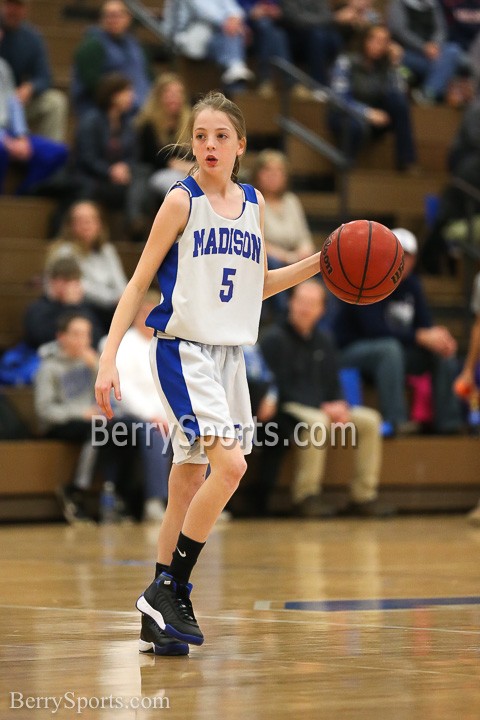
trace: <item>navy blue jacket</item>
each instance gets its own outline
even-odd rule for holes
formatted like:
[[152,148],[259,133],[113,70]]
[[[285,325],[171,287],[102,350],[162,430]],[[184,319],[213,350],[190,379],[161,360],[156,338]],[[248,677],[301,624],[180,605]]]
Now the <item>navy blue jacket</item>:
[[395,291],[387,298],[379,302],[367,306],[363,306],[341,303],[334,324],[333,330],[339,347],[343,348],[356,341],[370,339],[390,337],[397,338],[406,348],[415,345],[415,334],[418,329],[432,327],[432,319],[424,292],[419,278],[414,272],[404,279]]
[[40,94],[51,87],[51,73],[45,43],[40,33],[31,25],[25,22],[16,30],[2,28],[3,36],[0,40],[0,57],[4,58],[11,67],[17,87],[25,82],[32,82],[34,89],[34,97]]

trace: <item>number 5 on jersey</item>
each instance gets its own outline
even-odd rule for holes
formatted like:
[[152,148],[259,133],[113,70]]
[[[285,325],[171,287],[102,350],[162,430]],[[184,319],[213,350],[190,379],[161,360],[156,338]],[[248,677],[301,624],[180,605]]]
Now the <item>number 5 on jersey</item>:
[[236,274],[236,269],[228,268],[224,268],[223,271],[222,288],[219,294],[220,300],[223,302],[228,302],[232,299],[234,286],[232,277]]

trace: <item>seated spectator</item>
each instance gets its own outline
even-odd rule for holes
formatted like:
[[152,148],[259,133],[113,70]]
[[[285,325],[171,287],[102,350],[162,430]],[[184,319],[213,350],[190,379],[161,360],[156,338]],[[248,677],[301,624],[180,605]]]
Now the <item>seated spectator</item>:
[[410,431],[405,394],[407,374],[417,376],[430,372],[432,376],[433,390],[433,431],[442,434],[457,433],[461,427],[461,414],[459,402],[452,390],[452,383],[457,373],[456,342],[446,327],[433,325],[430,312],[420,279],[414,271],[418,248],[415,236],[408,230],[401,228],[394,230],[403,247],[405,255],[405,264],[402,282],[388,298],[368,306],[360,306],[341,303],[335,322],[334,329],[338,345],[342,350],[341,360],[344,367],[357,367],[366,379],[373,382],[377,391],[380,410],[385,420],[399,433]]
[[[125,335],[118,350],[117,359],[117,366],[122,379],[121,392],[122,392],[121,409],[136,420],[143,421],[139,430],[139,444],[143,462],[144,474],[144,506],[143,519],[147,521],[158,521],[162,519],[168,497],[168,479],[172,461],[172,450],[168,438],[169,429],[166,415],[155,386],[149,362],[149,352],[153,330],[145,325],[146,317],[160,301],[158,293],[151,291],[147,295],[130,328]],[[148,424],[158,427],[154,431]]]
[[107,74],[120,73],[128,78],[134,93],[131,110],[137,111],[144,103],[150,88],[151,80],[146,56],[140,44],[129,31],[132,18],[128,9],[122,0],[106,0],[102,6],[99,26],[90,28],[75,54],[72,77],[71,96],[77,114],[83,114],[86,110],[94,108],[100,80]]
[[380,24],[383,20],[382,15],[374,8],[374,0],[339,0],[339,2],[334,2],[334,9],[336,12],[336,20],[339,25],[339,29],[344,39],[345,48],[353,50],[359,36],[368,26]]
[[265,200],[265,227],[264,232],[265,244],[269,260],[275,261],[278,266],[293,263],[310,255],[314,252],[314,247],[311,234],[303,207],[298,197],[288,189],[289,177],[287,157],[282,153],[274,150],[263,150],[257,157],[252,170],[252,182],[260,191],[263,195]]
[[[466,182],[478,189],[480,185],[480,95],[478,95],[465,110],[449,154],[449,166],[450,180],[444,189],[441,195],[435,221],[424,243],[421,259],[423,269],[432,274],[440,274],[443,256],[449,255],[448,243],[449,239],[455,244],[462,244],[467,240],[468,228],[466,220],[469,214],[469,207],[470,201],[467,195],[450,181],[457,178]],[[473,200],[473,209],[476,214],[480,213],[480,204]],[[480,236],[475,232],[475,242],[479,242]],[[463,221],[460,226],[458,221]]]
[[455,75],[460,63],[462,52],[458,44],[447,42],[446,26],[441,7],[432,0],[390,0],[388,24],[393,38],[405,49],[399,63],[412,74],[412,84],[421,86],[412,92],[412,97],[420,104],[431,103],[444,100],[450,82]]
[[133,205],[130,212],[133,222],[138,221],[142,227],[158,209],[164,197],[173,183],[185,177],[192,165],[193,160],[184,159],[173,145],[178,142],[182,143],[187,140],[186,135],[190,113],[190,107],[187,101],[185,87],[180,77],[172,73],[163,73],[156,80],[144,105],[135,119],[136,132],[137,160],[134,171],[130,201]]
[[325,85],[330,85],[330,69],[337,56],[342,49],[343,43],[342,35],[339,29],[343,21],[343,9],[332,9],[330,0],[318,0],[314,3],[310,0],[282,0],[281,6],[283,10],[284,23],[290,42],[291,51],[296,63],[305,64],[305,71],[319,83]]
[[44,40],[40,32],[26,21],[28,10],[28,0],[3,0],[0,19],[0,55],[9,65],[13,72],[18,100],[23,105],[30,130],[34,133],[58,142],[64,142],[66,137],[68,102],[64,93],[51,87],[52,81],[47,52]]
[[61,233],[61,239],[52,244],[49,253],[47,263],[55,262],[58,257],[74,256],[80,267],[84,298],[95,310],[97,317],[103,321],[103,329],[107,332],[117,303],[127,283],[127,279],[118,253],[114,245],[108,241],[108,231],[102,219],[99,207],[91,201],[79,201],[70,208]]
[[440,0],[440,4],[446,21],[448,34],[448,40],[460,46],[465,53],[468,53],[475,38],[480,31],[480,8],[477,0]]
[[73,155],[73,174],[82,186],[81,194],[82,198],[96,201],[109,211],[123,212],[126,205],[132,176],[135,148],[135,138],[131,115],[133,99],[133,90],[130,80],[125,76],[114,73],[105,76],[100,80],[97,92],[97,108],[88,111],[81,118],[78,124]]
[[257,62],[257,68],[258,90],[260,95],[265,98],[270,98],[274,95],[273,76],[274,71],[271,65],[271,59],[275,57],[286,60],[291,62],[291,57],[288,36],[282,24],[283,18],[283,13],[280,0],[237,0],[245,13],[249,25],[253,32],[252,49]]
[[[314,252],[312,237],[303,208],[297,195],[288,190],[289,175],[287,157],[277,150],[265,150],[259,153],[252,170],[252,183],[258,188],[265,198],[264,222],[264,236],[269,268],[278,268],[309,256]],[[262,307],[262,322],[284,317],[287,310],[287,292],[282,292],[265,301]]]
[[329,115],[329,123],[339,145],[353,162],[368,138],[375,139],[387,131],[393,132],[395,140],[395,162],[398,170],[414,170],[417,157],[408,98],[406,94],[404,84],[397,68],[390,59],[390,33],[384,25],[376,25],[367,29],[362,38],[360,52],[340,56],[335,63],[332,76],[332,90],[364,118],[364,123],[358,118],[346,115],[337,110],[332,110]]
[[192,59],[210,59],[217,63],[223,70],[221,79],[226,92],[238,91],[244,88],[244,83],[254,78],[246,63],[246,33],[245,14],[236,0],[192,0],[188,3],[179,3],[174,0],[166,0],[164,7],[164,32],[179,53]]
[[[81,452],[72,477],[66,485],[56,490],[66,520],[71,523],[89,519],[86,503],[86,493],[91,487],[97,462],[101,457],[104,477],[116,485],[126,477],[130,478],[129,469],[134,456],[132,443],[122,437],[122,444],[115,442],[115,434],[109,432],[114,424],[113,420],[107,425],[108,439],[106,444],[102,433],[101,445],[96,445],[93,441],[92,419],[100,414],[95,402],[94,387],[98,364],[98,354],[91,346],[91,324],[88,318],[74,312],[63,315],[58,321],[57,340],[40,347],[41,363],[35,379],[35,408],[43,434],[48,438],[81,443]],[[128,417],[121,420],[127,425]]]
[[38,185],[50,177],[66,163],[68,151],[65,145],[43,137],[29,134],[22,105],[15,94],[12,75],[10,69],[5,61],[0,58],[0,193],[3,193],[7,171],[12,164],[20,165],[24,170],[23,176],[16,190],[16,194],[21,195],[33,193]]
[[[296,286],[291,293],[287,320],[267,329],[260,342],[262,352],[276,379],[281,413],[289,419],[291,431],[300,422],[293,436],[302,445],[297,451],[298,464],[294,473],[292,491],[295,516],[308,518],[333,516],[337,510],[323,503],[321,492],[328,442],[312,443],[313,437],[318,438],[318,428],[322,428],[324,441],[338,428],[338,424],[353,423],[358,434],[350,492],[351,500],[346,509],[349,514],[361,516],[384,516],[393,512],[393,508],[384,507],[377,501],[382,449],[379,412],[363,407],[350,407],[342,397],[339,379],[339,368],[332,340],[317,328],[325,307],[325,293],[321,284],[312,279]],[[262,449],[265,456],[264,471],[275,477],[285,447],[282,437],[278,443]]]
[[[468,350],[462,371],[457,379],[455,384],[462,396],[471,402],[472,394],[476,392],[477,402],[480,394],[480,273],[478,273],[474,280],[471,306],[472,310],[475,315],[475,320],[471,330]],[[468,519],[473,525],[480,526],[480,500],[477,505],[468,515]]]
[[46,282],[44,294],[27,307],[24,319],[24,331],[26,343],[31,347],[36,349],[40,346],[55,340],[59,318],[68,311],[77,313],[88,318],[92,325],[93,340],[96,347],[103,334],[102,328],[93,310],[85,300],[85,296],[81,280],[81,271],[78,261],[72,257],[60,257],[53,262],[46,268]]

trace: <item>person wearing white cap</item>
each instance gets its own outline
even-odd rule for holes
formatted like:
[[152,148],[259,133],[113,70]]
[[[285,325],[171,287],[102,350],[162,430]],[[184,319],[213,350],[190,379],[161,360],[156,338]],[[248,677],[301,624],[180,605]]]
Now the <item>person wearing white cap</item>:
[[368,306],[359,306],[341,303],[333,328],[339,346],[342,350],[341,360],[344,366],[357,367],[365,378],[374,384],[378,393],[379,408],[385,421],[392,426],[393,432],[404,433],[412,430],[412,424],[408,422],[408,417],[405,393],[407,374],[417,376],[430,371],[432,378],[433,412],[432,431],[445,434],[458,432],[461,426],[461,410],[459,402],[452,390],[452,383],[458,371],[457,348],[456,342],[446,327],[434,325],[420,279],[414,271],[418,250],[418,244],[415,235],[406,228],[394,228],[394,232],[402,245],[405,255],[405,266],[402,282],[388,298]]

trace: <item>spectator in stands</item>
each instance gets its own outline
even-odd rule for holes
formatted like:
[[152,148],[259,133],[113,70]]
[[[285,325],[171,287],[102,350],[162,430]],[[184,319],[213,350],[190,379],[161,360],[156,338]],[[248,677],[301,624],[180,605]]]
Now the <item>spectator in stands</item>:
[[133,90],[130,80],[124,75],[113,73],[102,77],[99,83],[97,93],[97,107],[86,112],[81,118],[78,124],[74,150],[74,176],[82,186],[82,198],[96,201],[109,211],[123,212],[126,206],[132,177],[132,169],[135,153],[135,136],[131,114],[133,99]]
[[236,0],[191,0],[187,3],[179,3],[174,0],[166,0],[164,8],[164,32],[179,53],[192,59],[212,59],[224,70],[221,79],[226,92],[238,91],[244,88],[246,82],[253,79],[253,74],[246,64],[246,33],[245,14]]
[[252,49],[257,62],[258,93],[265,98],[271,98],[274,93],[273,76],[274,72],[270,62],[273,57],[291,61],[291,56],[287,32],[282,24],[283,12],[279,0],[239,0],[239,4],[245,13],[249,25],[253,32]]
[[291,51],[296,62],[305,63],[307,73],[312,76],[314,80],[324,85],[330,85],[330,69],[337,56],[342,49],[343,43],[342,35],[339,28],[346,19],[344,8],[333,9],[329,0],[318,0],[314,2],[310,0],[281,0],[281,5],[283,12],[285,25],[291,45]]
[[[172,449],[168,438],[169,430],[166,415],[156,390],[149,363],[149,351],[153,330],[145,325],[146,317],[160,301],[158,293],[151,291],[147,295],[130,328],[125,335],[120,345],[117,356],[117,366],[122,377],[122,394],[121,409],[129,415],[142,422],[139,432],[139,447],[143,459],[144,477],[144,491],[145,497],[143,519],[147,521],[158,521],[162,519],[168,495],[168,479],[172,461]],[[153,431],[151,426],[158,426]]]
[[71,94],[76,112],[81,115],[87,110],[95,107],[95,100],[100,81],[106,74],[119,73],[128,78],[134,91],[133,101],[131,110],[137,111],[144,103],[150,88],[151,80],[147,58],[140,44],[129,30],[132,18],[126,5],[120,0],[107,0],[102,4],[100,25],[89,29],[75,54],[72,78]]
[[374,8],[374,0],[339,0],[333,4],[339,29],[344,39],[344,44],[347,49],[354,50],[359,36],[368,26],[381,23],[383,19],[381,14]]
[[187,140],[186,130],[190,113],[190,107],[187,101],[185,87],[180,77],[173,73],[162,73],[156,80],[144,105],[135,119],[136,133],[136,160],[130,200],[132,204],[130,212],[133,222],[138,221],[142,229],[145,224],[145,220],[155,213],[171,185],[175,182],[185,177],[192,165],[192,161],[182,157],[182,149],[178,150],[171,146],[177,142],[182,143]]
[[41,345],[55,340],[59,318],[68,311],[75,312],[88,318],[92,325],[93,340],[96,347],[103,334],[101,326],[93,310],[85,300],[85,296],[81,280],[81,271],[77,260],[72,257],[60,257],[47,267],[45,292],[42,296],[27,307],[24,320],[24,326],[25,340],[28,345],[36,349]]
[[[466,219],[469,213],[470,198],[451,181],[456,178],[464,181],[478,190],[480,186],[480,95],[477,96],[464,111],[463,117],[449,153],[448,165],[450,179],[442,193],[435,221],[424,243],[421,260],[423,269],[432,274],[437,274],[441,271],[442,257],[448,254],[448,244],[463,244],[468,238],[468,225]],[[480,204],[473,200],[473,209],[476,214],[480,213]],[[475,229],[475,241],[480,242],[480,233]]]
[[[343,398],[339,381],[339,368],[332,340],[316,328],[325,308],[325,293],[322,285],[315,280],[309,280],[295,287],[291,294],[287,320],[267,329],[260,341],[262,352],[275,377],[279,391],[280,411],[290,421],[290,432],[298,422],[293,438],[301,444],[297,452],[298,466],[295,470],[292,491],[295,515],[307,518],[333,516],[335,508],[325,505],[321,497],[321,485],[324,473],[328,440],[343,424],[352,423],[358,433],[354,461],[355,467],[351,484],[351,500],[346,510],[349,514],[369,517],[391,514],[394,510],[382,505],[377,501],[382,448],[379,413],[375,410],[363,407],[350,407]],[[282,437],[278,443],[262,449],[269,459],[264,465],[267,472],[276,474],[280,460],[285,448]]]
[[446,327],[433,325],[430,311],[419,276],[414,272],[418,249],[416,237],[408,229],[400,228],[394,230],[403,247],[405,255],[405,264],[402,282],[388,298],[368,306],[359,306],[341,303],[335,321],[334,330],[338,344],[342,350],[341,360],[344,367],[357,367],[365,378],[373,382],[378,393],[379,407],[384,419],[399,433],[411,431],[412,426],[408,422],[405,394],[407,374],[417,376],[428,372],[432,373],[433,395],[433,431],[442,434],[457,433],[461,427],[461,415],[459,402],[452,390],[452,383],[457,373],[456,342]]
[[[72,311],[59,317],[56,340],[40,347],[41,362],[35,381],[35,406],[41,428],[45,436],[49,438],[81,443],[81,452],[72,477],[66,486],[58,488],[57,492],[65,518],[69,523],[89,519],[85,501],[87,492],[91,487],[97,463],[101,456],[104,477],[118,486],[121,480],[130,479],[129,471],[134,455],[132,442],[123,434],[121,443],[115,443],[115,434],[110,432],[114,423],[107,424],[108,440],[104,445],[104,433],[99,436],[102,445],[96,446],[93,439],[92,419],[100,414],[94,396],[95,377],[98,367],[98,353],[92,347],[92,327],[89,318]],[[125,416],[121,419],[127,431],[131,428],[131,419]]]
[[[252,169],[252,183],[258,188],[265,198],[264,225],[264,235],[269,267],[278,268],[309,256],[314,252],[312,237],[304,210],[298,197],[288,189],[289,180],[288,163],[286,156],[279,151],[267,149],[259,153]],[[262,311],[262,319],[266,320],[269,315],[280,318],[284,316],[287,310],[287,292],[282,292],[265,301]]]
[[480,9],[478,0],[440,0],[440,4],[442,8],[446,21],[448,33],[448,40],[460,46],[464,52],[468,53],[475,38],[480,31]]
[[356,112],[357,116],[349,116],[337,110],[331,110],[329,117],[330,126],[338,142],[349,158],[353,161],[368,138],[376,139],[386,131],[393,132],[395,140],[395,160],[397,169],[404,171],[415,171],[417,155],[413,133],[409,103],[404,84],[397,67],[390,59],[390,33],[384,25],[374,25],[365,31],[362,38],[360,52],[341,55],[336,61],[332,76],[332,90]]
[[411,84],[420,86],[412,91],[412,98],[421,105],[444,100],[450,82],[455,75],[460,63],[462,51],[458,44],[447,41],[446,25],[441,8],[435,0],[390,0],[388,22],[392,37],[405,49],[400,64],[411,73]]
[[117,303],[127,283],[127,279],[118,253],[114,245],[108,241],[108,230],[102,219],[99,207],[93,201],[79,201],[72,205],[68,212],[60,237],[50,248],[48,262],[54,262],[58,257],[74,256],[78,262],[81,270],[81,279],[85,299],[95,310],[97,317],[102,319],[103,329],[107,332]]
[[0,23],[0,55],[10,66],[13,72],[18,100],[23,105],[30,130],[35,133],[58,142],[65,142],[68,107],[67,97],[61,91],[52,88],[52,81],[48,58],[44,40],[40,32],[26,21],[28,9],[28,0],[3,0],[1,8]]
[[260,191],[263,195],[265,200],[265,243],[268,257],[281,265],[293,263],[310,255],[314,252],[314,247],[306,216],[298,196],[288,189],[289,179],[288,162],[286,156],[279,151],[267,149],[259,153],[252,169],[252,182]]
[[22,195],[34,192],[36,187],[42,182],[51,176],[66,163],[68,152],[67,148],[64,144],[42,137],[29,134],[23,107],[15,94],[13,80],[9,66],[4,60],[0,58],[0,193],[4,192],[4,184],[8,168],[12,163],[19,164],[24,167],[24,174],[16,190],[16,194]]

